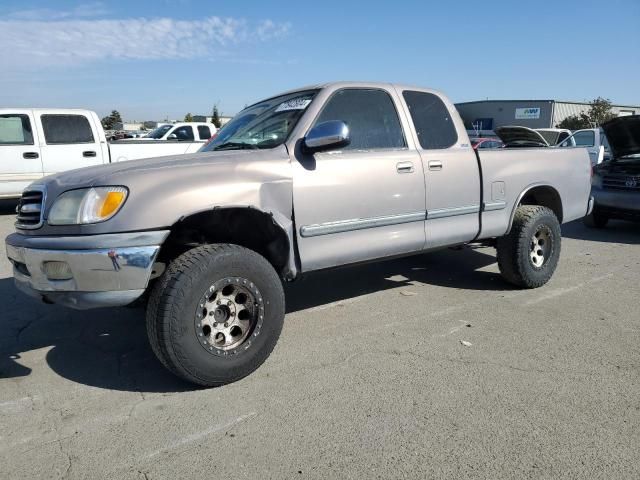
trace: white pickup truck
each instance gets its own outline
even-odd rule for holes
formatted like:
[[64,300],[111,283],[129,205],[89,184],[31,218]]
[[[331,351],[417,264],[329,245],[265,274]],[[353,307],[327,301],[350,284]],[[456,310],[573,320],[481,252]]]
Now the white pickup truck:
[[217,130],[213,124],[201,122],[181,122],[183,123],[166,124],[162,124],[144,136],[139,139],[149,141],[158,140],[189,140],[194,141],[197,137],[201,140],[209,140]]
[[75,109],[17,109],[0,109],[0,198],[18,198],[29,184],[47,175],[73,169],[129,160],[197,152],[216,131],[214,125],[202,124],[169,126],[175,136],[161,141],[125,140],[108,143],[99,118],[95,112]]

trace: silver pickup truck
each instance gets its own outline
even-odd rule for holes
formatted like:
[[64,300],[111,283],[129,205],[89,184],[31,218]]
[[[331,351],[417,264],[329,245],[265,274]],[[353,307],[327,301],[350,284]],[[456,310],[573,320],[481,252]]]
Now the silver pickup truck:
[[283,326],[285,307],[283,283],[315,270],[478,242],[496,246],[499,268],[506,281],[523,288],[536,288],[550,280],[558,262],[561,244],[560,224],[590,214],[590,160],[584,148],[548,149],[532,148],[473,151],[457,110],[443,94],[429,89],[380,83],[333,83],[294,90],[259,102],[238,113],[200,153],[85,168],[48,177],[26,189],[18,206],[17,232],[6,239],[8,258],[13,262],[15,282],[21,290],[40,299],[80,309],[130,304],[140,298],[148,300],[146,317],[149,339],[157,358],[172,372],[191,382],[211,387],[232,382],[258,369],[274,348]]

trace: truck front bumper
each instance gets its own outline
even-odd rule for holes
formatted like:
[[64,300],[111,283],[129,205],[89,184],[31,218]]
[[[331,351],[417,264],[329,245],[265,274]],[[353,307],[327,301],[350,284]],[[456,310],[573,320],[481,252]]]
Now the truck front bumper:
[[60,304],[77,309],[119,306],[130,304],[144,293],[152,273],[155,260],[162,244],[170,231],[155,231],[91,236],[56,237],[43,237],[27,236],[16,233],[6,237],[7,256],[13,265],[15,284],[21,291],[47,302]]

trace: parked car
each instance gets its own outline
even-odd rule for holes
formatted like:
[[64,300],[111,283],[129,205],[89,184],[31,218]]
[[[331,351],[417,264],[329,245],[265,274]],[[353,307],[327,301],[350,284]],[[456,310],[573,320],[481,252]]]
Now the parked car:
[[211,123],[191,122],[183,122],[185,123],[165,124],[160,126],[145,135],[142,139],[149,140],[164,140],[193,141],[196,139],[205,140],[209,140],[217,131],[216,127]]
[[551,144],[547,141],[548,135],[544,135],[543,129],[531,129],[527,127],[519,126],[503,126],[495,129],[496,135],[501,138],[507,148],[549,147],[562,148],[573,147],[586,148],[593,166],[608,158],[609,151],[606,137],[600,129],[587,129],[579,130],[567,137],[557,145]]
[[494,129],[496,134],[504,144],[505,148],[520,148],[543,147],[549,147],[550,145],[540,132],[530,128],[521,126],[502,126]]
[[583,147],[587,149],[593,166],[594,166],[611,157],[610,148],[605,133],[599,128],[593,129],[584,129],[575,131],[572,135],[560,143],[558,147],[562,148],[571,147]]
[[130,139],[135,138],[133,134],[129,132],[121,131],[116,131],[111,133],[111,134],[107,136],[107,140],[111,142],[117,140]]
[[0,109],[0,198],[19,198],[25,188],[32,182],[50,174],[81,167],[142,158],[191,153],[196,152],[208,140],[211,130],[208,126],[204,132],[204,125],[195,125],[196,129],[191,131],[193,136],[184,141],[147,142],[140,139],[120,140],[108,144],[106,136],[96,113],[86,110],[64,109]]
[[609,159],[594,167],[594,174],[592,180],[592,193],[595,202],[593,210],[584,220],[587,226],[601,228],[605,227],[610,219],[618,219],[636,221],[640,221],[640,115],[615,118],[601,126],[608,139],[611,155]]
[[295,90],[258,102],[239,113],[201,153],[85,168],[55,175],[30,186],[20,201],[15,233],[6,238],[7,254],[12,263],[16,284],[21,290],[44,301],[81,309],[125,305],[149,293],[146,317],[149,338],[155,354],[171,372],[193,383],[212,386],[233,382],[256,370],[273,350],[283,326],[285,301],[282,281],[293,281],[312,271],[479,242],[497,247],[498,266],[505,280],[523,289],[543,286],[553,275],[561,252],[560,224],[589,214],[591,165],[585,149],[472,149],[462,121],[451,101],[438,91],[385,83],[341,82]]
[[486,138],[470,138],[471,145],[474,150],[481,149],[496,148],[500,148],[504,147],[504,143],[500,139],[496,138]]

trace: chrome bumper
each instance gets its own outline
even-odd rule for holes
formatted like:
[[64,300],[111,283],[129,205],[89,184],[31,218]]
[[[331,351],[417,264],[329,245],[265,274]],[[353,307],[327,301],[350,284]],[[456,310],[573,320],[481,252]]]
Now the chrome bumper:
[[[76,309],[84,309],[127,305],[141,296],[147,287],[160,246],[169,233],[168,231],[134,234],[115,234],[100,236],[72,237],[32,237],[14,234],[6,238],[7,256],[12,263],[16,286],[25,293],[48,302],[61,304]],[[45,262],[65,262],[70,272],[67,279],[59,280],[50,279],[45,271]],[[152,241],[156,244],[141,245]],[[133,246],[124,246],[128,241]]]

